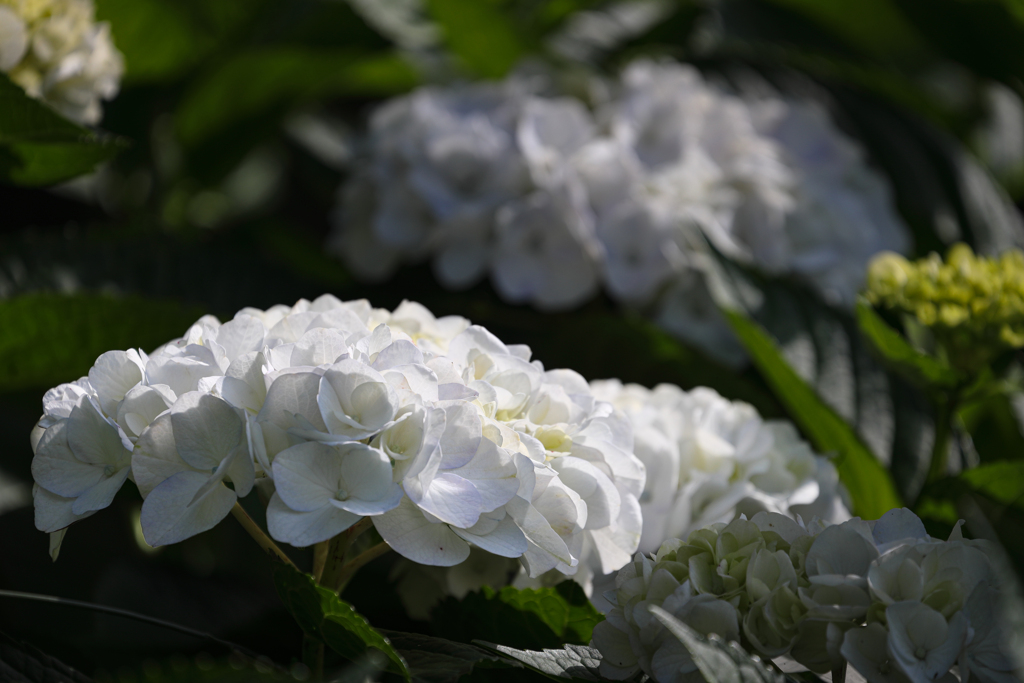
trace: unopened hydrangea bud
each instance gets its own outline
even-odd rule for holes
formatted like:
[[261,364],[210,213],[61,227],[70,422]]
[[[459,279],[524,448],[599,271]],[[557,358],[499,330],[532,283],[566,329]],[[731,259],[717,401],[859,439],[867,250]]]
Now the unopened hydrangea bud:
[[868,273],[867,299],[876,306],[909,316],[917,323],[929,329],[953,366],[968,373],[976,372],[1004,350],[1024,347],[1024,253],[1016,249],[1007,250],[998,257],[976,256],[966,244],[957,244],[950,249],[944,262],[936,253],[912,263],[892,253],[881,254],[872,261]]

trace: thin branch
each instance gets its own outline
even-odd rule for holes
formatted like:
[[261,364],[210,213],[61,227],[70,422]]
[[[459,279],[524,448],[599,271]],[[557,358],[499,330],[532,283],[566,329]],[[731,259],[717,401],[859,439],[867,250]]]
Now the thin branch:
[[281,549],[259,526],[245,511],[237,501],[231,511],[234,517],[239,521],[242,526],[264,551],[289,565],[298,572],[297,566]]
[[338,577],[336,590],[339,594],[359,569],[366,564],[387,552],[391,547],[384,541],[366,550],[355,557],[344,565]]
[[177,631],[196,638],[212,641],[230,650],[235,651],[253,660],[271,664],[280,671],[285,670],[273,663],[269,659],[235,643],[220,638],[209,633],[157,618],[123,609],[93,603],[47,595],[7,590],[0,590],[0,597],[5,597],[43,602],[95,611],[147,623],[171,630]]
[[345,568],[345,561],[352,544],[358,537],[372,526],[372,521],[369,517],[365,517],[358,522],[330,540],[321,574],[317,579],[319,584],[338,592],[339,581]]
[[330,540],[318,542],[314,546],[314,551],[312,573],[315,581],[319,584],[323,575],[324,571],[330,552]]

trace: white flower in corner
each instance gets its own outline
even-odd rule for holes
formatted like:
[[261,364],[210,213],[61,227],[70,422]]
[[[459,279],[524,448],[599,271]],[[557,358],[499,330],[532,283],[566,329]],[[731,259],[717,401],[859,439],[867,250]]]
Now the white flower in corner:
[[903,601],[889,606],[885,611],[889,631],[888,644],[890,653],[913,683],[932,683],[945,674],[957,660],[967,637],[968,624],[963,612],[956,613],[948,622],[944,616],[925,604],[914,601]]
[[271,535],[278,540],[302,547],[329,539],[353,525],[363,516],[379,515],[398,506],[403,494],[401,487],[392,481],[391,461],[383,452],[360,443],[349,443],[338,446],[330,446],[314,442],[308,442],[291,447],[278,454],[273,464],[275,491],[267,511],[268,524]]
[[212,528],[226,516],[238,498],[247,495],[252,488],[255,476],[253,459],[249,450],[245,420],[241,412],[223,400],[210,395],[192,392],[181,395],[170,410],[154,420],[140,436],[131,462],[135,480],[145,499],[141,515],[142,528],[148,543],[153,546],[175,543]]
[[131,472],[131,450],[122,438],[117,427],[104,418],[89,399],[82,399],[66,419],[62,419],[45,430],[37,444],[32,464],[33,477],[37,485],[34,491],[37,529],[53,533],[72,523],[108,506]]
[[41,0],[33,2],[12,2],[8,0],[0,4],[0,71],[5,72],[32,97],[40,98],[68,118],[83,124],[98,124],[102,114],[100,100],[113,98],[117,94],[124,67],[122,56],[114,46],[107,22],[95,22],[95,12],[92,0]]

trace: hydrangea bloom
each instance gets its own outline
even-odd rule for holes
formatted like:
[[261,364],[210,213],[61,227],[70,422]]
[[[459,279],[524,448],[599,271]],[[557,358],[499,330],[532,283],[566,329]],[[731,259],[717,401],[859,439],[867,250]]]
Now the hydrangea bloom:
[[[851,518],[835,467],[827,458],[815,454],[789,421],[764,421],[751,405],[726,400],[710,388],[699,388],[686,392],[673,385],[661,384],[653,390],[613,379],[590,382],[592,396],[620,410],[632,424],[635,454],[645,465],[648,480],[639,499],[643,522],[640,552],[655,552],[667,538],[681,538],[704,526],[766,511],[804,519],[820,518],[835,524]],[[410,568],[398,588],[405,604],[425,619],[429,607],[444,595],[460,593],[454,588],[473,576],[482,585],[503,576],[502,584],[509,579],[509,565],[492,556],[479,558],[472,566],[428,574]],[[602,563],[594,561],[580,567],[574,577],[600,609],[606,608],[602,594],[613,578]],[[562,574],[552,573],[541,577],[516,576],[513,585],[524,588],[564,581]]]
[[686,541],[669,540],[652,556],[639,554],[616,575],[616,588],[608,596],[615,606],[595,629],[593,645],[603,653],[602,675],[624,681],[642,670],[660,683],[688,680],[697,670],[687,651],[647,609],[657,605],[694,629],[744,643],[753,651],[770,658],[787,654],[813,671],[824,673],[849,663],[871,683],[888,683],[895,680],[929,683],[948,675],[951,667],[959,662],[961,675],[988,681],[1012,681],[1016,672],[1000,637],[997,575],[986,542],[964,540],[957,526],[947,542],[928,537],[920,520],[909,510],[897,509],[870,523],[856,518],[835,526],[817,520],[805,526],[777,513],[764,512],[726,524],[720,523],[691,533]]
[[367,516],[390,547],[413,561],[447,567],[465,561],[472,546],[503,557],[520,558],[531,576],[554,569],[570,575],[591,552],[607,573],[626,563],[640,540],[639,497],[646,479],[643,465],[632,452],[630,423],[608,404],[595,400],[585,380],[571,370],[545,370],[525,346],[507,346],[488,331],[456,316],[438,319],[420,305],[406,302],[392,312],[328,296],[263,310],[244,309],[226,323],[204,316],[180,338],[147,355],[138,350],[103,353],[86,378],[50,390],[44,398],[44,415],[33,435],[36,523],[42,531],[62,533],[68,525],[107,506],[126,479],[132,478],[144,497],[140,524],[150,545],[172,544],[215,526],[257,483],[269,498],[267,516],[270,533],[276,540],[303,547],[330,539]]
[[83,124],[97,124],[102,116],[100,100],[113,98],[117,93],[124,68],[122,56],[114,46],[108,23],[95,21],[95,12],[92,0],[0,0],[0,71],[5,72],[31,96],[45,101],[66,117]]
[[662,384],[652,390],[635,384],[624,385],[616,379],[591,382],[593,395],[626,413],[633,426],[636,454],[644,463],[649,476],[641,500],[644,523],[640,551],[653,553],[666,539],[686,537],[689,533],[716,522],[730,522],[739,515],[767,511],[810,519],[816,516],[836,524],[850,517],[834,465],[825,457],[814,454],[809,445],[800,438],[791,422],[764,419],[747,403],[728,401],[712,389],[701,387],[687,392],[674,385]]
[[819,105],[773,97],[747,100],[706,82],[693,67],[639,60],[601,89],[611,94],[590,108],[580,99],[562,96],[548,79],[517,74],[503,83],[424,88],[383,105],[370,119],[368,171],[358,173],[341,195],[334,246],[356,274],[381,280],[402,261],[432,259],[440,280],[450,287],[468,286],[488,273],[503,298],[549,310],[573,307],[592,297],[602,284],[613,298],[630,305],[654,306],[666,327],[714,350],[724,326],[695,293],[694,281],[709,268],[708,241],[722,252],[773,275],[795,276],[815,287],[829,302],[850,305],[861,287],[866,263],[878,251],[907,249],[909,234],[894,212],[887,184],[866,165],[860,148],[838,130]]

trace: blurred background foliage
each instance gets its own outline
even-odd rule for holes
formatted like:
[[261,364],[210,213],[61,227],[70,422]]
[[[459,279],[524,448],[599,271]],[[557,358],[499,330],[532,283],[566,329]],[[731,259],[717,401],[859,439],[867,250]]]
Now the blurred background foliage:
[[[525,60],[542,60],[570,74],[610,73],[638,55],[670,55],[728,80],[753,70],[781,91],[820,100],[893,185],[900,212],[914,233],[916,256],[964,240],[982,254],[1024,244],[1020,210],[1024,197],[1024,6],[1017,0],[321,0],[214,2],[202,0],[97,0],[98,19],[109,21],[127,67],[121,90],[95,131],[67,122],[0,77],[0,440],[0,588],[56,594],[131,609],[213,632],[289,665],[302,637],[278,599],[261,553],[232,522],[156,553],[139,540],[137,492],[125,487],[112,508],[71,528],[57,564],[49,560],[46,537],[32,525],[29,435],[46,388],[84,375],[97,355],[111,348],[152,348],[183,333],[203,312],[228,317],[244,305],[265,307],[327,292],[389,308],[411,297],[440,315],[460,314],[486,326],[509,343],[527,343],[548,367],[572,367],[588,378],[713,387],[727,397],[749,401],[768,417],[791,417],[820,450],[838,452],[845,482],[866,518],[899,502],[913,503],[933,534],[944,536],[960,516],[973,536],[1001,538],[1019,572],[1024,566],[1019,530],[1024,522],[1024,403],[1013,353],[1005,359],[1008,379],[991,395],[960,410],[948,456],[954,476],[926,483],[936,415],[927,393],[885,362],[850,314],[833,308],[791,281],[769,280],[727,262],[723,269],[738,291],[756,290],[765,299],[754,320],[734,320],[755,362],[740,371],[725,368],[602,298],[557,317],[502,303],[486,282],[464,293],[442,290],[426,265],[407,267],[385,285],[362,285],[322,251],[339,183],[360,163],[360,132],[373,105],[421,84],[503,76]],[[104,615],[0,599],[0,632],[36,643],[86,673],[108,680],[187,680],[228,663],[209,659],[209,643]],[[380,559],[380,570],[363,572],[344,594],[377,627],[424,632],[428,624],[409,622],[388,582],[390,557]],[[298,550],[294,558],[304,568],[311,560]]]

